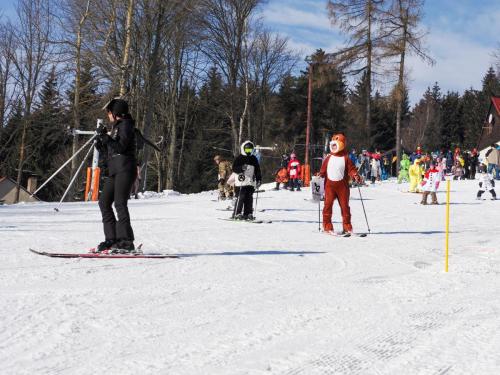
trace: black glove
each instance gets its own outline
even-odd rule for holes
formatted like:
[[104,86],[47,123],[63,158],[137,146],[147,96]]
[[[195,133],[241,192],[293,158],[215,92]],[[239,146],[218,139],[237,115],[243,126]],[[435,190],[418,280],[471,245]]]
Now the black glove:
[[96,133],[100,136],[104,134],[107,134],[107,129],[105,125],[101,124],[97,127],[96,132]]
[[222,184],[226,181],[225,180],[221,178],[221,179],[218,180],[219,185],[220,184]]
[[99,135],[98,138],[102,145],[107,145],[109,141],[111,138],[105,131],[104,133]]
[[493,179],[492,178],[491,183],[492,187],[495,187],[495,180]]
[[258,189],[261,185],[261,181],[259,180],[257,180],[256,183],[256,188]]

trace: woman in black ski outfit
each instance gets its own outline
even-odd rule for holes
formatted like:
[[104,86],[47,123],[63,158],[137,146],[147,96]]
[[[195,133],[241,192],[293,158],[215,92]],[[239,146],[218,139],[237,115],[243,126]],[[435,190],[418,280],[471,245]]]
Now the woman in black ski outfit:
[[[111,126],[110,132],[104,127],[98,129],[97,148],[104,157],[107,167],[107,175],[104,179],[104,185],[98,201],[102,216],[105,240],[96,247],[98,252],[108,251],[124,253],[134,251],[134,234],[130,222],[130,218],[127,204],[137,173],[135,129],[135,123],[130,115],[127,102],[121,99],[112,99],[105,107]],[[113,202],[117,213],[117,220],[115,217],[112,206]]]
[[237,196],[237,205],[236,203],[233,219],[242,220],[254,220],[253,211],[253,195],[255,188],[260,186],[261,182],[261,172],[258,160],[253,154],[254,148],[254,144],[250,141],[245,141],[241,146],[241,155],[237,156],[233,162],[232,171],[237,174],[235,181],[235,192]]

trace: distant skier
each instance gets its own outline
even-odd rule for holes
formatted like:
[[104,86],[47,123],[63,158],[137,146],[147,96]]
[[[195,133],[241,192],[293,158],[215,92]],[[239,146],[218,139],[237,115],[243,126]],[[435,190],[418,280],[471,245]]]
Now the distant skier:
[[287,168],[290,181],[290,189],[292,192],[296,188],[297,191],[300,191],[300,182],[299,182],[301,170],[301,165],[298,159],[297,158],[295,153],[290,154],[290,160],[288,164],[288,168]]
[[[134,234],[130,222],[130,217],[127,205],[131,190],[136,178],[137,168],[136,154],[135,123],[129,112],[128,103],[121,99],[113,99],[104,107],[112,127],[108,134],[106,127],[101,127],[97,130],[98,134],[96,146],[106,160],[107,168],[107,175],[104,180],[104,185],[99,200],[99,206],[101,211],[105,237],[105,241],[101,242],[96,248],[96,252],[131,252],[135,251],[134,240]],[[113,202],[118,218],[116,220],[112,206]]]
[[427,205],[428,194],[430,194],[432,199],[431,204],[438,204],[436,192],[438,188],[440,180],[440,173],[435,164],[432,161],[429,168],[425,173],[423,183],[422,181],[423,194],[421,202],[422,205]]
[[462,180],[463,178],[463,168],[460,162],[461,161],[457,159],[454,163],[454,165],[451,170],[451,172],[453,176],[453,180]]
[[480,200],[482,195],[485,191],[489,191],[491,195],[491,200],[496,200],[496,193],[494,189],[495,185],[495,183],[494,178],[492,174],[487,172],[486,167],[485,165],[483,170],[483,168],[480,169],[479,178],[479,189],[477,193],[477,199]]
[[218,182],[219,198],[220,200],[231,199],[233,198],[233,188],[229,183],[228,185],[228,180],[231,174],[232,174],[231,163],[223,158],[221,155],[215,155],[214,160],[218,167]]
[[420,159],[416,159],[413,164],[409,169],[409,173],[410,183],[409,192],[416,193],[418,193],[422,190],[420,190],[420,185],[422,181],[423,170],[421,166],[421,161]]
[[280,185],[283,184],[286,190],[289,181],[287,168],[288,168],[289,159],[288,155],[284,154],[283,154],[281,159],[280,166],[276,172],[275,174],[275,178],[276,186],[273,190],[278,190],[280,189]]
[[479,155],[476,148],[474,148],[471,153],[470,162],[470,179],[474,180],[476,175],[479,162]]
[[404,153],[403,153],[401,162],[400,163],[400,169],[398,177],[398,184],[402,183],[404,179],[407,183],[409,180],[409,175],[408,173],[410,165],[410,161],[408,157],[409,156]]
[[370,164],[371,174],[371,183],[375,185],[375,181],[377,181],[381,179],[381,167],[380,158],[379,160],[380,155],[378,154],[374,154],[372,159],[371,160]]
[[232,168],[233,172],[237,174],[235,181],[237,200],[233,219],[240,220],[254,220],[253,211],[253,194],[256,188],[260,186],[262,177],[260,167],[257,158],[253,155],[254,145],[251,141],[244,141],[241,146],[241,154],[235,158]]

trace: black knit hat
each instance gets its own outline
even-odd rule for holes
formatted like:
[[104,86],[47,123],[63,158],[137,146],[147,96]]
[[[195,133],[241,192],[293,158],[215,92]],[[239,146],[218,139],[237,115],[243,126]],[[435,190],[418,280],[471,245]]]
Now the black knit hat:
[[129,109],[128,104],[125,100],[121,99],[115,99],[117,98],[113,99],[105,106],[105,110],[112,113],[112,114],[116,116],[123,117],[129,114]]

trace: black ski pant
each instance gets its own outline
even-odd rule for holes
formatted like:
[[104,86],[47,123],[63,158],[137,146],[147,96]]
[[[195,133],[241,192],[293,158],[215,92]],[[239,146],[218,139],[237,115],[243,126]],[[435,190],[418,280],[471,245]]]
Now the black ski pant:
[[[113,176],[105,177],[104,184],[99,200],[99,206],[101,210],[105,239],[113,241],[124,240],[134,241],[134,234],[130,222],[130,218],[127,203],[130,195],[131,189],[135,181],[136,173],[135,169],[132,171],[127,171],[121,172]],[[118,219],[116,219],[112,207],[113,201]]]
[[[489,191],[492,197],[496,199],[496,193],[494,189],[490,189]],[[482,194],[486,191],[482,190],[479,190],[477,194],[477,198],[481,198]]]
[[253,194],[255,190],[253,186],[243,186],[239,188],[237,204],[236,208],[235,215],[241,214],[243,210],[243,215],[248,216],[249,214],[253,214]]

